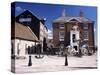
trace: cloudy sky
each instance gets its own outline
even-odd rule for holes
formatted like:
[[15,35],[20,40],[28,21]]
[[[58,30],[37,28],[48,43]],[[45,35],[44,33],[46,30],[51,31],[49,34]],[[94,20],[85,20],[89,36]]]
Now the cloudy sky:
[[29,10],[34,14],[41,18],[46,18],[47,20],[46,21],[46,25],[48,29],[49,38],[52,38],[52,21],[57,18],[61,16],[61,13],[64,8],[65,10],[66,16],[79,16],[80,9],[84,12],[84,16],[89,19],[93,21],[94,21],[94,26],[95,40],[96,43],[95,43],[97,46],[97,8],[96,7],[82,6],[67,5],[56,5],[58,4],[54,5],[56,4],[50,5],[52,4],[47,4],[33,3],[20,2],[16,2],[15,4],[15,8],[12,7],[12,11],[15,10],[15,16],[17,16],[21,13],[26,10]]

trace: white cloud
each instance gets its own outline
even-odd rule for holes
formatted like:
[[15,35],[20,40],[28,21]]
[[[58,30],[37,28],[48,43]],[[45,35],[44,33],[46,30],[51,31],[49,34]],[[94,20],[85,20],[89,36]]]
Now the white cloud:
[[52,29],[48,29],[48,39],[52,39],[53,37]]
[[51,33],[53,32],[49,29],[48,30],[48,34]]
[[23,11],[23,9],[22,8],[18,6],[18,7],[15,8],[17,12],[18,11],[19,13],[19,11]]

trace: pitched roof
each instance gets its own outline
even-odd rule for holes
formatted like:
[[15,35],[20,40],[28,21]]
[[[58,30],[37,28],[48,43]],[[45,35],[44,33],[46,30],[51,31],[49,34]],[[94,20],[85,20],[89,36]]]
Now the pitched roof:
[[15,25],[14,36],[15,38],[19,38],[32,41],[38,41],[38,39],[34,33],[35,32],[31,32],[33,31],[27,26],[25,26],[16,22],[15,21]]
[[53,19],[53,23],[58,22],[69,22],[74,19],[78,21],[79,22],[83,23],[84,22],[89,22],[90,23],[94,21],[91,21],[91,20],[84,17],[72,17],[66,16],[62,16],[58,18],[54,20]]
[[53,19],[53,23],[58,22],[64,22],[64,23],[73,21],[77,21],[81,23],[85,23],[83,22],[87,23],[91,23],[94,22],[89,19],[83,16],[83,12],[84,11],[80,10],[80,16],[66,16],[65,11],[66,10],[63,10],[60,17],[54,20]]
[[24,10],[23,12],[16,16],[16,18],[23,14],[29,14],[33,16],[39,20],[42,19],[36,15],[34,14],[36,13],[34,13],[29,10]]
[[43,20],[46,21],[46,18],[41,17],[41,18],[36,15],[36,14],[29,10],[26,10],[24,11],[17,16],[16,15],[16,20],[20,15],[24,14],[31,15],[33,17],[34,17],[45,26],[48,31],[47,27],[43,22]]

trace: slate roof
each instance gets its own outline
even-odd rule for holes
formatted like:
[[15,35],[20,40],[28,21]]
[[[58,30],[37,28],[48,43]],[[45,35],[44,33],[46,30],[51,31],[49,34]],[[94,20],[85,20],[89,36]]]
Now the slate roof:
[[12,27],[15,27],[14,31],[13,31],[15,39],[16,38],[20,38],[26,40],[34,41],[38,41],[38,39],[34,33],[35,32],[31,32],[33,31],[27,26],[25,26],[19,23],[15,22],[15,26]]
[[58,18],[54,20],[53,19],[53,23],[58,22],[69,22],[74,19],[81,23],[86,22],[90,23],[94,22],[89,19],[84,17],[72,17],[66,16],[62,16]]

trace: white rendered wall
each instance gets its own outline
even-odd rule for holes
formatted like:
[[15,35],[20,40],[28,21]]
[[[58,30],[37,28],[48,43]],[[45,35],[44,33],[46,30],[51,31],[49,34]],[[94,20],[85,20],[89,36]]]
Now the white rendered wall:
[[48,36],[48,32],[45,26],[40,22],[40,40],[42,43],[42,53],[43,51],[43,40],[45,36],[46,40]]
[[[31,47],[35,45],[35,42],[23,40],[17,39],[14,40],[12,40],[13,48],[16,56],[23,56],[27,55],[26,53],[25,55],[26,47],[27,49],[29,45]],[[18,55],[17,51],[18,53],[18,42],[19,44],[19,51],[20,49],[19,55]],[[26,46],[26,44],[27,44],[27,45]]]

